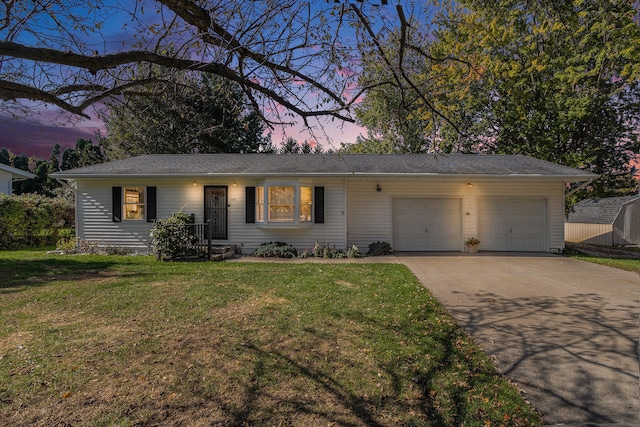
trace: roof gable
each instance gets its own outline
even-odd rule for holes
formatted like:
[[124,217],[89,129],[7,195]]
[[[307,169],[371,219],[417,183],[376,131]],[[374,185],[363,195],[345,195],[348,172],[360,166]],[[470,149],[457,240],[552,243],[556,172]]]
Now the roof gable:
[[594,199],[583,200],[572,207],[567,218],[567,222],[574,223],[613,224],[624,206],[630,203],[636,202],[640,203],[640,195],[634,195],[631,196]]
[[431,175],[454,176],[530,176],[563,178],[566,182],[584,181],[598,176],[588,172],[521,155],[429,154],[316,154],[294,155],[259,154],[194,154],[190,155],[144,155],[57,173],[51,175],[56,178],[76,178],[128,176],[132,177],[225,176],[354,176],[358,175],[371,176],[426,176]]
[[0,171],[8,172],[12,177],[12,179],[28,179],[33,178],[36,176],[28,171],[24,171],[2,163],[0,163]]

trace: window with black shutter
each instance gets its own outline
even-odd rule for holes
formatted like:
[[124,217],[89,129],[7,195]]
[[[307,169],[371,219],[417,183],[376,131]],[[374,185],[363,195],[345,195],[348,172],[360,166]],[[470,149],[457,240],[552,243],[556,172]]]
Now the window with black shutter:
[[324,192],[324,187],[314,187],[314,223],[325,223],[325,217],[324,213],[325,209]]
[[256,189],[255,187],[245,187],[245,223],[255,223],[256,211],[255,203]]
[[157,215],[156,210],[157,210],[156,193],[156,187],[147,187],[147,222],[153,222],[157,219]]
[[121,222],[122,210],[122,187],[112,187],[112,222]]

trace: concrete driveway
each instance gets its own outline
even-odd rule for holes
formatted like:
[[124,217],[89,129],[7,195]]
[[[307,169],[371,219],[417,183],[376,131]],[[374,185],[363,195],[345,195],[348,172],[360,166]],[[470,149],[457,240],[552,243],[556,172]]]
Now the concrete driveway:
[[489,354],[495,356],[499,369],[525,392],[526,397],[542,414],[547,424],[605,424],[640,425],[640,389],[639,356],[640,324],[640,278],[637,274],[553,255],[535,254],[398,254],[396,259],[411,269],[427,288],[433,292],[459,322]]

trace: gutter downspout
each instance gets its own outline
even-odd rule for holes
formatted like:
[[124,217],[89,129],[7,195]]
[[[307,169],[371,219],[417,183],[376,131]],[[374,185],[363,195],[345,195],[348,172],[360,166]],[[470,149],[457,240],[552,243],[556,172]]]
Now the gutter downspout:
[[592,178],[590,179],[569,192],[565,194],[565,197],[571,196],[572,195],[578,191],[582,190],[583,189],[591,183],[595,178]]
[[63,178],[56,178],[56,182],[57,182],[63,186],[66,187],[70,188],[75,190],[75,188],[67,181]]

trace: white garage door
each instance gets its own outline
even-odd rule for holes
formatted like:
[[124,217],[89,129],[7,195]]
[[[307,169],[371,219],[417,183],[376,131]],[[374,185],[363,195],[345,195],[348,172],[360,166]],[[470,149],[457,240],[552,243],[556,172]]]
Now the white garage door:
[[397,251],[460,251],[462,247],[460,212],[461,212],[461,203],[459,199],[393,199],[393,248]]
[[478,209],[480,250],[506,251],[546,251],[546,201],[542,199],[512,198],[498,198],[494,199],[480,199]]

